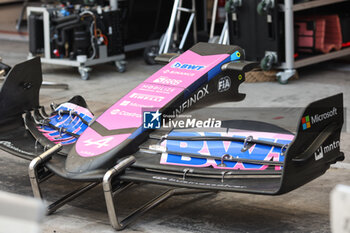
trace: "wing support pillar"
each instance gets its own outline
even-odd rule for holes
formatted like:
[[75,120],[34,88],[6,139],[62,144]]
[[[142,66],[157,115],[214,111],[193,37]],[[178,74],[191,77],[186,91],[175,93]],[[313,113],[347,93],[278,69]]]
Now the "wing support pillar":
[[[176,188],[169,189],[150,201],[138,208],[126,217],[121,220],[118,216],[118,206],[116,201],[118,194],[131,187],[134,183],[132,182],[113,182],[116,178],[136,161],[135,156],[129,156],[122,160],[115,166],[106,172],[103,178],[102,185],[110,222],[112,226],[115,230],[122,230],[127,226],[135,221],[139,217],[150,210],[154,208],[165,201],[174,196],[204,193],[214,193],[212,191],[196,189]],[[57,144],[32,160],[29,166],[28,171],[31,185],[34,197],[40,199],[44,198],[40,185],[42,183],[50,178],[54,175],[53,173],[44,168],[45,163],[51,159],[53,155],[62,149],[62,144]],[[61,207],[80,196],[101,183],[100,181],[85,184],[74,190],[47,206],[46,214],[49,215],[53,213]]]
[[130,156],[125,159],[119,163],[113,168],[106,172],[103,179],[103,186],[106,203],[107,208],[110,222],[112,226],[115,230],[122,230],[131,223],[132,223],[139,217],[150,210],[154,208],[165,201],[174,196],[183,195],[195,194],[212,192],[213,191],[195,189],[177,188],[169,189],[145,204],[140,207],[123,219],[118,219],[118,206],[116,202],[117,195],[128,188],[134,184],[132,182],[124,184],[126,186],[118,186],[117,190],[113,186],[113,178],[118,175],[128,167],[133,164],[136,160],[134,156]]
[[[54,174],[47,170],[45,170],[43,166],[54,154],[62,149],[62,144],[57,144],[32,160],[29,166],[28,171],[33,194],[35,198],[43,199],[43,196],[40,184],[52,177]],[[54,202],[47,207],[46,215],[49,215],[53,213],[58,209],[67,203],[73,200],[84,193],[91,189],[101,182],[93,182],[86,185],[84,185],[76,189]]]

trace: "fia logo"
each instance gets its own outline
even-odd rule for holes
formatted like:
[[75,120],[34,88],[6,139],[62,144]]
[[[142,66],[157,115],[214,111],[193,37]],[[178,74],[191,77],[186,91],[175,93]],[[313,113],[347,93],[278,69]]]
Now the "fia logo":
[[314,154],[315,158],[315,161],[322,159],[324,155],[323,153],[323,149],[322,146],[318,148]]
[[143,115],[143,127],[146,129],[159,129],[161,126],[161,112],[160,114],[158,109],[155,113],[155,111],[145,111]]
[[223,77],[218,80],[218,92],[224,92],[230,89],[231,85],[231,79],[227,76]]

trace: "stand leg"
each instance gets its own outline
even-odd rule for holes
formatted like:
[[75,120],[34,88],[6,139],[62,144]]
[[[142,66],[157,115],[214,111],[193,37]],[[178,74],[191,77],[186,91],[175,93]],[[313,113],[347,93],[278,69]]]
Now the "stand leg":
[[[34,197],[42,199],[43,197],[42,192],[39,184],[50,178],[54,174],[49,173],[40,179],[38,175],[38,168],[52,157],[52,155],[59,151],[62,147],[61,143],[56,145],[39,156],[33,159],[30,164],[28,170],[32,189]],[[95,182],[84,185],[69,193],[63,197],[51,204],[47,208],[47,215],[51,214],[61,207],[65,204],[73,200],[84,193],[91,189],[101,182]]]
[[293,5],[293,1],[291,0],[284,0],[285,10],[285,15],[284,13],[285,21],[285,56],[286,68],[284,72],[280,72],[277,76],[278,80],[281,84],[285,84],[287,83],[289,78],[291,77],[295,74],[294,63],[294,18]]
[[39,156],[33,159],[30,164],[28,170],[29,176],[34,197],[42,199],[42,195],[40,187],[40,181],[38,177],[38,173],[37,170],[39,166],[40,165],[49,160],[52,156],[52,155],[62,149],[62,144],[58,144],[43,153]]
[[114,177],[131,165],[131,164],[135,162],[135,158],[132,156],[130,156],[108,171],[105,175],[103,179],[103,186],[106,203],[110,222],[113,228],[117,230],[122,230],[131,223],[132,223],[139,217],[148,211],[154,208],[168,199],[173,196],[213,192],[211,191],[194,189],[178,188],[174,189],[170,189],[153,199],[134,211],[125,218],[120,220],[117,215],[118,211],[117,205],[115,201],[115,195],[126,189],[131,186],[131,182],[125,186],[113,192],[112,181],[113,177]]
[[179,0],[174,0],[174,5],[173,7],[171,16],[168,29],[166,34],[165,37],[165,44],[164,51],[159,51],[160,55],[162,53],[167,53],[169,49],[172,35],[175,24],[176,17],[177,13],[177,9],[179,5]]

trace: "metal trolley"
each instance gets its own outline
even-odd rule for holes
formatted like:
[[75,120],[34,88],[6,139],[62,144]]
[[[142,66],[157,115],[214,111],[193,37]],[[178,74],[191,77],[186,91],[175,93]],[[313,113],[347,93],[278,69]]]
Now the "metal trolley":
[[[42,15],[43,21],[44,49],[43,54],[41,58],[41,63],[60,65],[66,66],[77,67],[82,79],[86,81],[89,77],[89,71],[91,71],[91,66],[110,62],[114,62],[118,72],[124,72],[126,69],[125,54],[121,53],[116,55],[108,56],[106,46],[99,46],[99,58],[91,59],[92,60],[86,59],[80,59],[78,58],[74,60],[70,60],[69,58],[53,58],[51,54],[50,35],[50,17],[48,9],[45,7],[27,7],[27,15],[28,19],[31,14],[37,14]],[[29,58],[33,57],[33,54],[29,53]],[[29,28],[29,34],[31,33]]]
[[283,70],[277,74],[278,81],[283,84],[287,82],[295,73],[295,69],[318,63],[329,60],[345,56],[350,55],[350,48],[344,48],[338,51],[334,51],[326,54],[314,55],[303,59],[295,60],[294,55],[294,12],[337,3],[349,1],[347,0],[317,0],[308,2],[293,4],[293,0],[284,0],[284,4],[280,4],[279,6],[284,13],[285,29],[285,61],[277,67]]
[[350,51],[350,47],[345,47],[337,51],[333,51],[323,54],[303,54],[299,57],[294,57],[296,53],[295,47],[296,43],[295,32],[295,16],[301,15],[301,12],[313,9],[319,7],[329,6],[342,3],[349,5],[350,0],[318,0],[298,2],[290,0],[227,0],[227,5],[229,28],[228,26],[230,36],[229,40],[230,44],[236,44],[245,48],[248,60],[261,60],[261,68],[264,70],[269,70],[273,68],[282,70],[276,74],[278,81],[282,84],[286,84],[290,78],[295,75],[296,69],[321,62],[349,55]]

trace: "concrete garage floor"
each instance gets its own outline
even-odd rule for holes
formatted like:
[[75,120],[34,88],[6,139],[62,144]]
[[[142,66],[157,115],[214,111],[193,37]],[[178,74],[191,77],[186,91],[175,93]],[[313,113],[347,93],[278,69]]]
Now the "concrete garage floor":
[[[342,135],[341,148],[347,157],[345,161],[334,166],[323,176],[300,188],[285,195],[273,197],[221,192],[217,194],[203,194],[173,198],[143,216],[136,223],[129,226],[124,232],[330,232],[329,213],[329,196],[332,189],[339,183],[350,185],[350,120],[347,116],[347,126]],[[76,69],[59,66],[43,65],[44,80],[60,82],[69,84],[69,90],[47,89],[41,89],[41,104],[46,106],[53,101],[57,103],[64,101],[76,94],[80,94],[85,97],[91,110],[97,114],[102,112],[109,106],[146,78],[161,67],[145,65],[142,58],[128,58],[128,72],[121,74],[117,73],[112,65],[101,65],[94,68],[89,81],[82,81]],[[248,97],[241,103],[227,103],[219,107],[237,106],[242,107],[303,107],[316,99],[343,92],[348,117],[350,113],[350,76],[349,65],[342,70],[336,69],[329,63],[323,63],[300,71],[300,79],[283,86],[277,83],[246,83],[241,86],[241,92],[246,93]],[[43,232],[67,233],[72,232],[114,232],[109,223],[101,186],[98,186],[51,215],[46,217],[42,225]],[[28,161],[24,161],[4,152],[0,151],[0,190],[31,196],[32,194],[27,173]],[[157,195],[165,187],[150,185],[146,185],[139,187],[135,187],[124,193],[119,202],[122,215],[137,207],[141,203]],[[0,55],[5,63],[13,65],[26,59],[28,44],[18,42],[0,41]],[[55,177],[43,186],[48,201],[54,200],[75,186],[73,183]]]

